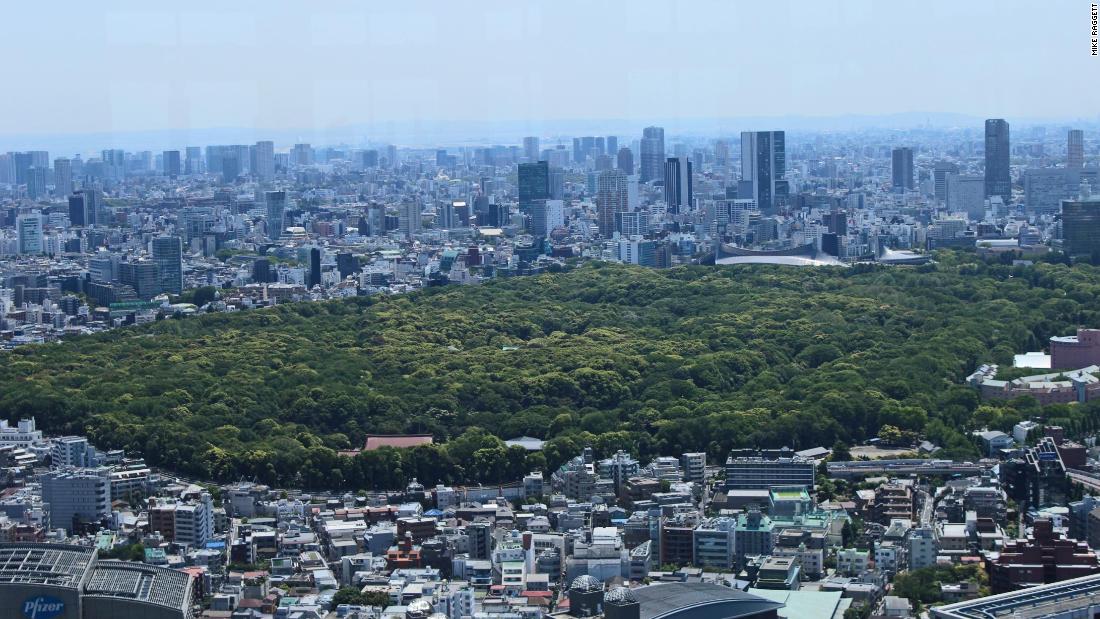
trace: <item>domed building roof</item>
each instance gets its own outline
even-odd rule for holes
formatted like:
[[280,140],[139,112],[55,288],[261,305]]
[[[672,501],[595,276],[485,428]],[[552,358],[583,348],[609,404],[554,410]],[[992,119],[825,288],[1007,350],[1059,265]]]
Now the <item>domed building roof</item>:
[[638,602],[632,591],[626,587],[619,586],[611,589],[605,594],[603,600],[605,604],[607,603],[621,605],[636,603]]
[[603,587],[602,583],[597,579],[590,575],[582,575],[573,580],[570,586],[570,591],[583,592],[587,593],[588,592],[601,591]]

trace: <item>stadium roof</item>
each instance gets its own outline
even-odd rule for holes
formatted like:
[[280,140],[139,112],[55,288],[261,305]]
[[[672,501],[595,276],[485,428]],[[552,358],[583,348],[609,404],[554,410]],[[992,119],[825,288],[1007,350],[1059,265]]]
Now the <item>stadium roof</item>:
[[92,596],[124,598],[174,609],[188,609],[191,604],[191,583],[189,574],[175,570],[143,564],[117,561],[103,561],[98,563],[92,572],[85,587],[85,595]]
[[54,544],[16,543],[14,544],[0,544],[0,584],[39,584],[78,589],[93,562],[94,549],[70,545]]
[[636,588],[631,591],[640,604],[640,619],[735,619],[779,609],[784,604],[769,600],[728,587],[707,583],[667,583]]
[[1010,617],[1026,619],[1046,616],[1068,614],[1074,609],[1085,610],[1094,603],[1094,597],[1100,594],[1100,575],[1091,575],[1050,584],[1040,585],[1016,591],[994,595],[931,609],[933,616],[939,619],[992,619],[998,617]]

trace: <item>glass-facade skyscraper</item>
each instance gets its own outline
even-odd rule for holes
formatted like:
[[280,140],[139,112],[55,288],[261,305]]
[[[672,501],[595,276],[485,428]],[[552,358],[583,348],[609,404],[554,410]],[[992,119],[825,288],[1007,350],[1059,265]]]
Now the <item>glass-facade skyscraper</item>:
[[755,132],[742,132],[741,137],[742,144],[741,181],[752,195],[741,195],[739,190],[738,198],[755,200],[759,210],[764,213],[774,213],[785,201],[787,194],[787,183],[785,179],[785,133],[781,131],[757,131]]
[[987,119],[985,123],[985,197],[1000,196],[1006,205],[1011,200],[1010,151],[1009,125],[1004,119]]
[[539,161],[532,163],[521,163],[518,167],[518,181],[519,207],[522,212],[529,211],[533,203],[538,200],[544,200],[550,198],[550,173],[548,161]]
[[157,266],[160,288],[161,292],[177,295],[181,294],[183,289],[182,272],[182,244],[179,236],[163,236],[152,239],[151,248],[153,261]]

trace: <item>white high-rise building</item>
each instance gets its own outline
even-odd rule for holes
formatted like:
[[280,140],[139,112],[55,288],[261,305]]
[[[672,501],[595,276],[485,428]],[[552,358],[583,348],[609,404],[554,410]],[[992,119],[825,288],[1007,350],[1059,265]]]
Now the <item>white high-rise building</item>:
[[42,254],[44,250],[44,219],[40,212],[18,215],[16,221],[18,249],[18,254]]
[[256,169],[252,172],[260,182],[268,182],[275,178],[275,162],[274,145],[272,141],[258,141],[255,145],[255,153]]

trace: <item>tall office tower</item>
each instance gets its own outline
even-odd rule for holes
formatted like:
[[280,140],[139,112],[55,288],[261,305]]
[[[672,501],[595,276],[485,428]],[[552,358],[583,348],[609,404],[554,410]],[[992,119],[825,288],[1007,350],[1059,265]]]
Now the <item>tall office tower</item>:
[[54,160],[54,194],[58,196],[67,196],[73,192],[72,170],[71,161],[66,158],[58,158]]
[[321,284],[321,252],[319,248],[315,247],[311,247],[308,251],[308,266],[306,284],[306,288],[310,289]]
[[314,154],[313,149],[310,144],[305,143],[294,144],[291,155],[291,163],[300,166],[311,165],[314,161]]
[[1009,125],[1004,119],[987,119],[985,125],[985,197],[1000,196],[1005,204],[1009,204],[1011,200],[1010,150],[1010,140]]
[[14,184],[19,185],[27,183],[27,171],[32,166],[30,153],[22,152],[11,153],[13,158],[14,180]]
[[715,145],[715,161],[718,166],[725,166],[729,164],[730,156],[730,146],[728,141],[724,140],[718,140]]
[[253,170],[254,176],[261,182],[269,182],[274,179],[275,173],[275,160],[274,145],[272,141],[257,141],[254,148],[256,162],[256,166]]
[[583,163],[586,156],[582,149],[582,143],[581,138],[572,138],[572,157],[574,163]]
[[151,246],[153,262],[157,265],[159,280],[159,287],[161,292],[177,295],[182,294],[183,287],[182,272],[182,246],[180,236],[163,236],[152,239]]
[[386,214],[384,206],[373,204],[367,208],[366,217],[368,229],[365,234],[363,230],[360,230],[360,235],[367,236],[376,237],[385,235],[386,230],[385,225]]
[[526,212],[534,201],[548,199],[550,195],[550,176],[549,165],[546,160],[533,163],[521,163],[518,167],[518,182],[519,204],[521,212]]
[[374,149],[365,150],[360,153],[361,161],[360,165],[364,169],[373,169],[379,167],[379,151]]
[[0,154],[0,184],[15,184],[14,153],[9,152]]
[[270,191],[265,193],[266,211],[266,224],[267,236],[272,240],[277,240],[281,237],[285,227],[284,217],[287,205],[287,195],[285,191]]
[[935,199],[941,202],[946,202],[947,198],[947,179],[950,174],[958,174],[959,168],[957,164],[946,162],[937,162],[933,168],[934,195]]
[[35,150],[37,151],[27,151],[30,158],[30,165],[37,168],[48,169],[50,164],[48,151]]
[[562,200],[543,199],[535,201],[532,205],[529,212],[529,229],[534,236],[541,237],[547,236],[555,229],[564,226],[564,206]]
[[1068,131],[1067,142],[1067,168],[1082,168],[1084,165],[1084,138],[1082,130],[1077,129]]
[[666,160],[664,175],[664,184],[668,213],[679,213],[688,210],[692,207],[693,194],[692,187],[692,181],[693,163],[686,157],[671,157]]
[[182,173],[181,158],[181,153],[177,150],[163,151],[162,156],[164,175],[174,179],[179,177]]
[[29,198],[33,200],[47,196],[48,192],[47,188],[47,184],[49,180],[49,168],[33,166],[27,170],[27,193]]
[[87,221],[85,207],[85,194],[81,192],[69,196],[68,199],[70,224],[75,227],[87,225]]
[[391,169],[395,169],[399,167],[400,164],[397,147],[391,144],[386,146],[386,155],[387,167]]
[[611,238],[615,230],[616,213],[628,211],[628,200],[627,177],[621,170],[610,170],[599,174],[597,181],[596,197],[599,234],[605,238]]
[[197,146],[188,146],[185,151],[186,155],[185,162],[185,174],[192,175],[202,173],[202,161],[201,148]]
[[765,214],[774,214],[785,202],[788,186],[785,177],[785,133],[781,131],[760,131],[756,132],[741,132],[741,179],[747,189],[744,196],[739,187],[738,199],[754,199],[760,211]]
[[236,180],[242,173],[241,163],[238,152],[234,147],[222,152],[220,172],[221,171],[223,182],[230,183]]
[[593,148],[600,154],[606,154],[606,145],[605,138],[601,136],[594,137]]
[[564,187],[565,173],[563,169],[559,167],[553,167],[550,169],[549,184],[549,195],[550,199],[561,200],[564,198]]
[[617,154],[619,149],[618,144],[618,140],[616,136],[607,136],[605,140],[605,153],[613,156]]
[[539,148],[539,138],[534,136],[523,138],[524,155],[528,162],[533,162],[538,161],[540,153]]
[[20,214],[16,219],[17,245],[17,252],[22,255],[32,254],[36,255],[44,253],[44,216],[39,212]]
[[909,147],[893,148],[892,155],[892,176],[893,192],[900,193],[914,188],[914,179],[913,150]]
[[125,176],[126,164],[126,154],[124,150],[120,149],[107,149],[100,152],[103,165],[105,178],[115,180],[121,179]]
[[450,230],[456,228],[456,206],[460,204],[465,207],[465,202],[442,201],[437,207],[437,212],[435,224],[437,228]]
[[648,127],[643,130],[643,135],[640,145],[640,180],[644,183],[663,178],[665,155],[664,129],[660,127]]
[[617,168],[625,174],[625,175],[630,176],[634,174],[634,161],[633,154],[629,147],[623,147],[617,151]]
[[1064,251],[1071,256],[1080,255],[1092,256],[1100,253],[1100,195],[1096,196],[1083,195],[1075,200],[1063,200],[1061,204],[1062,220],[1062,235]]
[[355,255],[349,252],[341,252],[336,255],[336,265],[341,281],[359,271],[359,263]]
[[399,230],[406,238],[410,238],[420,232],[422,227],[422,210],[419,203],[414,200],[410,200],[403,203],[399,208]]

